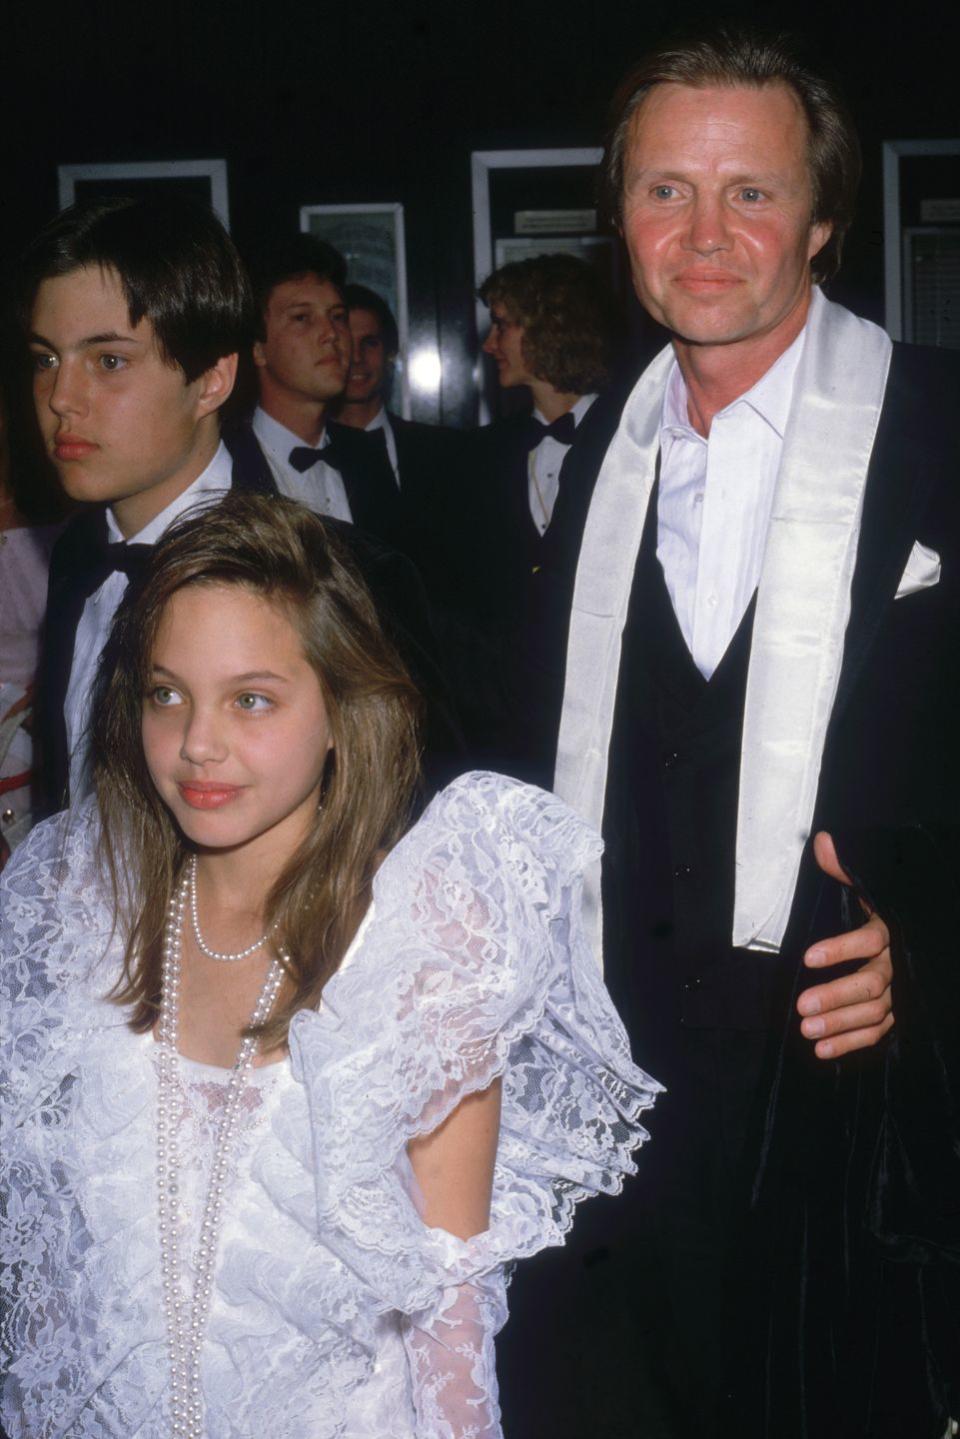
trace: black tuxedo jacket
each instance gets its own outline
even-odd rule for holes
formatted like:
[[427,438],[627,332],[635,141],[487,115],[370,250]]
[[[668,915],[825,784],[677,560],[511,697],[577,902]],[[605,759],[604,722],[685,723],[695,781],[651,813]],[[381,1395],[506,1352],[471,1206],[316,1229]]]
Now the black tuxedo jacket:
[[[432,615],[418,572],[407,558],[357,526],[328,518],[325,522],[344,540],[372,594],[382,624],[401,654],[426,703],[424,767],[429,790],[435,789],[465,768],[464,741],[444,672]],[[96,506],[79,513],[65,528],[55,545],[51,560],[46,613],[41,638],[35,705],[40,804],[43,811],[51,814],[68,803],[69,759],[64,713],[77,628],[85,601],[84,578],[89,568],[89,555],[107,539],[104,506]],[[232,488],[252,493],[277,494],[271,469],[248,425],[223,434],[233,461]]]
[[433,605],[446,610],[455,605],[462,567],[462,520],[461,507],[469,440],[462,431],[405,420],[391,413],[389,419],[396,443],[399,476],[401,525],[394,543],[412,558],[420,572]]
[[[354,525],[387,544],[394,545],[402,528],[403,518],[397,486],[386,450],[380,437],[329,420],[327,427],[331,444],[335,444],[341,461],[339,468]],[[276,487],[269,464],[249,423],[241,423],[225,434],[224,438],[234,457],[235,472],[244,484],[269,482],[272,489]]]
[[[956,422],[960,355],[896,345],[868,477],[841,676],[824,752],[813,830],[827,829],[865,899],[885,917],[893,934],[895,1025],[884,1045],[832,1064],[816,1061],[799,1032],[793,1005],[800,990],[825,978],[799,964],[805,947],[819,937],[816,918],[825,891],[834,886],[805,855],[783,950],[788,965],[782,1036],[771,1081],[752,1190],[754,1221],[748,1265],[761,1284],[742,1326],[748,1340],[733,1364],[744,1376],[741,1405],[732,1415],[731,1430],[787,1439],[839,1439],[868,1434],[884,1439],[909,1433],[939,1439],[949,1415],[960,1415],[960,899],[960,437]],[[916,540],[941,556],[939,583],[896,600],[897,585]]]

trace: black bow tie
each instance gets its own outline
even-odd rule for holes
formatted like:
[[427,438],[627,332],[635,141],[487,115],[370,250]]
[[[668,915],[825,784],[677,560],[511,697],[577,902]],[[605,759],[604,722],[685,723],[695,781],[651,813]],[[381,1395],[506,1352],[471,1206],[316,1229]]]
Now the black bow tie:
[[533,416],[528,417],[524,433],[526,449],[531,450],[539,445],[542,440],[548,437],[568,446],[573,444],[576,432],[576,422],[572,412],[568,411],[548,425]]
[[321,461],[339,470],[341,466],[338,461],[337,448],[335,444],[329,444],[321,448],[316,448],[305,446],[298,446],[293,448],[288,457],[288,463],[301,475]]
[[81,586],[84,596],[88,598],[96,592],[110,575],[121,572],[131,581],[139,580],[145,569],[147,561],[153,550],[153,545],[139,543],[131,544],[117,542],[98,545],[91,555],[89,567],[84,568]]

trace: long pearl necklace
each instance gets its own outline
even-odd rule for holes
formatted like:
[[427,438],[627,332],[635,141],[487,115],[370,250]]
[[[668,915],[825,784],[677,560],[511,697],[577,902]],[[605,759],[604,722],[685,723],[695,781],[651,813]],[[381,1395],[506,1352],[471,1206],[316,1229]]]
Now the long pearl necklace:
[[193,936],[198,947],[205,956],[221,962],[234,962],[245,958],[255,953],[265,945],[271,931],[267,931],[256,942],[237,952],[219,952],[207,944],[202,935],[199,922],[199,913],[197,889],[197,860],[195,855],[191,860],[188,869],[188,877],[191,923]]
[[[196,1276],[192,1301],[181,1290],[179,1164],[177,1141],[177,1041],[182,942],[192,878],[188,871],[171,897],[164,940],[158,1038],[157,1168],[161,1283],[170,1357],[170,1432],[177,1439],[204,1439],[203,1405],[200,1375],[200,1356],[211,1302],[215,1260],[228,1167],[245,1076],[253,1061],[257,1043],[254,1037],[243,1038],[229,1079],[215,1142],[195,1264]],[[274,960],[250,1020],[252,1026],[264,1023],[273,1008],[284,973],[281,963]]]

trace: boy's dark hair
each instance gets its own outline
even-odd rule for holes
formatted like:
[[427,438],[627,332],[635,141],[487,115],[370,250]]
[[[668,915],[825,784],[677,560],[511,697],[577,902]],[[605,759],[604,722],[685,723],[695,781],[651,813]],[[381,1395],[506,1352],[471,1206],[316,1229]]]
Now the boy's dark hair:
[[364,285],[352,283],[346,285],[343,290],[344,300],[348,310],[358,309],[367,311],[375,315],[379,323],[386,352],[390,356],[396,356],[399,350],[399,333],[396,320],[386,301],[377,293]]
[[208,370],[223,356],[240,352],[250,343],[253,315],[250,285],[240,256],[219,219],[209,208],[178,196],[119,198],[82,202],[65,209],[40,232],[23,255],[18,292],[18,311],[27,332],[39,285],[45,280],[93,266],[116,273],[128,306],[131,326],[149,318],[163,359],[181,368],[190,383]]
[[609,218],[619,224],[622,217],[625,161],[631,124],[649,91],[657,85],[668,83],[698,87],[761,87],[779,83],[789,88],[801,106],[807,122],[807,159],[813,199],[811,223],[828,222],[834,227],[826,244],[810,261],[812,279],[817,284],[829,279],[839,270],[844,237],[852,222],[861,169],[861,151],[855,127],[836,83],[808,61],[797,38],[745,25],[732,25],[668,41],[638,61],[622,80],[611,105],[605,154],[601,170],[601,203]]
[[511,319],[525,327],[521,350],[532,373],[561,392],[583,394],[598,390],[608,383],[619,324],[611,292],[593,266],[574,256],[558,252],[509,263],[489,275],[477,292],[484,304],[501,303]]
[[273,290],[282,283],[311,274],[321,281],[329,281],[340,293],[345,289],[347,265],[344,257],[332,246],[318,237],[305,233],[281,237],[272,244],[263,246],[252,256],[250,263],[256,312],[257,336],[261,341],[266,339],[264,324],[267,306]]

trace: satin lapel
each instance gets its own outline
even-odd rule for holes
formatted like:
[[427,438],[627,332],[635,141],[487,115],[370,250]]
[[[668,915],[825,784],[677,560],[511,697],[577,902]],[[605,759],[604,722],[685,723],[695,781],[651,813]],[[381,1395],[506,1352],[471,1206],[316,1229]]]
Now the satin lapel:
[[[555,780],[555,791],[599,830],[601,826],[623,633],[635,565],[656,473],[663,392],[674,356],[669,346],[658,355],[637,382],[626,403],[620,425],[602,462],[586,522],[577,573],[571,617]],[[601,959],[599,864],[585,877],[585,924]]]
[[814,294],[784,445],[760,582],[745,705],[738,818],[734,945],[778,950],[787,924],[803,847],[810,833],[827,727],[837,695],[867,477],[886,385],[891,346],[883,331]]
[[103,506],[76,518],[64,532],[54,551],[51,568],[38,674],[37,712],[44,794],[43,807],[52,812],[66,804],[69,764],[65,716],[65,704],[72,666],[76,632],[85,602],[83,581],[90,553],[99,549],[106,540],[106,522]]

